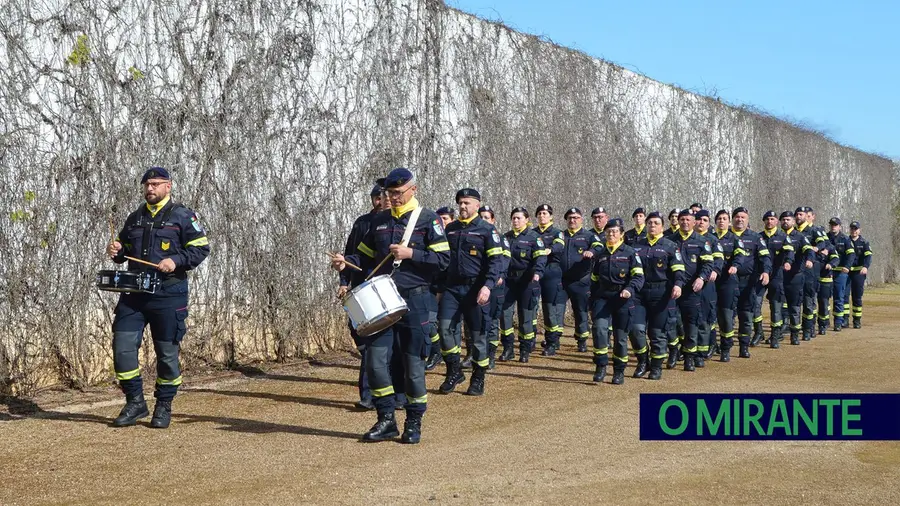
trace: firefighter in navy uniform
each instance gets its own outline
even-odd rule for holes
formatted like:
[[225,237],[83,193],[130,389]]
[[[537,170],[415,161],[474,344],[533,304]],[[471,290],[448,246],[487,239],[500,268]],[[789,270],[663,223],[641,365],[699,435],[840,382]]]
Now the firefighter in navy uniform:
[[638,207],[633,211],[632,218],[635,225],[634,228],[629,229],[625,234],[625,243],[632,246],[641,238],[646,238],[647,234],[646,223],[646,214],[644,208]]
[[716,228],[716,238],[724,256],[722,270],[716,281],[717,299],[717,323],[720,333],[720,362],[730,362],[730,350],[733,345],[735,332],[735,318],[738,296],[738,279],[736,273],[736,268],[732,269],[734,258],[734,253],[737,243],[737,237],[730,229],[730,214],[724,209],[718,211],[715,216]]
[[780,216],[781,228],[789,239],[793,248],[795,257],[791,269],[785,269],[783,283],[788,323],[790,330],[790,344],[795,345],[800,345],[800,334],[802,327],[802,313],[804,284],[808,274],[813,265],[815,254],[812,246],[805,235],[799,232],[794,226],[794,214],[789,211],[785,211]]
[[601,243],[605,243],[605,227],[610,217],[604,207],[596,207],[591,211],[592,227],[592,231],[597,237]]
[[[863,302],[863,296],[868,270],[871,266],[872,252],[869,242],[860,235],[860,224],[856,221],[850,222],[850,238],[854,250],[856,254],[856,264],[850,268],[850,294],[852,298],[853,329],[861,329],[861,322]],[[849,306],[845,304],[845,313]]]
[[345,268],[344,260],[370,270],[390,255],[394,260],[386,262],[374,275],[391,274],[400,295],[407,304],[408,312],[389,328],[369,336],[366,351],[367,372],[378,419],[371,429],[362,436],[363,441],[372,442],[387,440],[399,435],[394,413],[395,401],[393,381],[390,368],[396,334],[401,345],[406,401],[406,417],[401,443],[417,444],[421,436],[421,422],[427,407],[427,394],[425,382],[425,361],[429,354],[430,309],[434,307],[434,295],[430,288],[437,274],[446,268],[449,262],[449,245],[439,218],[433,211],[423,208],[413,226],[411,238],[406,246],[400,244],[412,216],[419,205],[416,195],[417,185],[413,173],[405,168],[395,168],[386,176],[384,185],[391,207],[373,217],[369,231],[363,238],[353,256],[334,255],[331,266],[339,271]]
[[838,265],[832,271],[833,305],[833,328],[836,333],[846,326],[849,308],[844,305],[846,291],[848,287],[850,269],[856,265],[856,255],[851,240],[841,230],[841,220],[837,217],[832,217],[829,223],[831,230],[828,234],[829,239],[835,247],[834,253],[839,257]]
[[[431,291],[435,295],[434,306],[429,312],[432,323],[430,355],[425,365],[426,371],[430,371],[442,362],[442,358],[439,334],[437,328],[437,318],[438,306],[440,298],[438,294],[443,291],[440,288],[443,282],[443,277],[444,271],[432,282]],[[449,207],[445,206],[439,208],[435,211],[445,229],[455,218],[455,210]]]
[[[613,348],[613,384],[624,384],[624,374],[628,361],[628,342],[636,296],[643,286],[644,274],[640,259],[633,248],[624,243],[624,227],[621,219],[615,217],[605,225],[606,241],[602,248],[594,252],[590,291],[595,371],[592,381],[601,382],[605,376],[608,363],[608,326],[612,322],[614,339]],[[647,356],[647,347],[646,340],[641,341],[633,336],[632,345],[639,362],[638,367],[644,370],[641,376],[646,372]]]
[[[667,339],[666,330],[673,313],[677,312],[676,299],[680,298],[685,282],[685,270],[680,251],[675,243],[663,237],[664,225],[662,216],[657,212],[651,212],[647,219],[647,236],[638,239],[633,247],[640,258],[644,271],[644,283],[636,303],[635,325],[646,324],[647,334],[649,338],[649,380],[661,380],[663,362],[667,356]],[[641,377],[641,369],[642,362],[640,358],[634,377]]]
[[504,348],[499,361],[509,361],[514,359],[514,343],[513,312],[516,307],[519,325],[519,340],[520,362],[527,363],[532,350],[535,337],[534,321],[540,292],[539,282],[544,272],[548,251],[538,233],[527,227],[528,211],[522,207],[515,207],[510,216],[512,229],[503,236],[509,244],[510,261],[506,275],[506,294],[501,315],[501,341]]
[[[170,199],[171,177],[164,167],[152,167],[145,172],[141,180],[146,203],[128,216],[116,239],[107,246],[106,253],[115,263],[124,263],[127,255],[157,264],[161,283],[154,294],[122,292],[116,307],[113,328],[113,352],[116,377],[126,398],[126,404],[112,424],[117,427],[129,426],[150,414],[144,396],[138,356],[145,326],[150,325],[157,364],[157,375],[155,391],[156,402],[150,425],[155,428],[167,428],[171,421],[171,404],[182,381],[179,359],[180,344],[185,335],[189,293],[187,272],[198,267],[210,253],[209,241],[194,211]],[[129,271],[147,271],[152,269],[143,264],[129,260]]]
[[445,229],[451,253],[438,315],[442,352],[447,368],[445,380],[440,386],[439,391],[444,394],[448,394],[464,381],[460,359],[461,344],[460,325],[464,317],[473,339],[472,361],[473,373],[466,395],[483,395],[486,371],[489,365],[487,333],[490,322],[490,303],[491,293],[501,278],[501,271],[506,263],[502,241],[494,226],[481,218],[478,213],[481,197],[476,189],[466,188],[457,191],[456,200],[459,207],[459,218]]
[[[500,342],[500,317],[505,300],[507,290],[506,281],[506,274],[508,270],[510,262],[510,245],[508,240],[505,236],[501,238],[501,244],[503,248],[504,262],[501,268],[499,277],[496,286],[492,289],[489,313],[490,321],[487,333],[489,360],[488,370],[494,369],[496,352]],[[496,227],[496,223],[494,210],[489,206],[481,206],[478,211],[482,219]]]
[[664,233],[664,237],[670,240],[674,241],[674,237],[679,234],[679,219],[678,217],[681,210],[677,208],[671,210],[668,216],[669,221],[669,225],[668,229]]
[[[546,348],[546,334],[557,332],[561,333],[563,328],[555,329],[550,321],[551,308],[554,302],[548,299],[547,294],[551,293],[556,294],[557,290],[556,286],[560,283],[561,275],[559,264],[552,265],[548,262],[543,275],[539,280],[542,316],[544,327],[545,339],[542,344]],[[547,204],[541,204],[536,208],[535,215],[537,224],[533,229],[538,235],[547,249],[547,255],[550,255],[550,248],[555,238],[559,236],[561,230],[553,224],[553,208]],[[537,343],[536,338],[532,343],[532,352],[536,349]],[[534,324],[537,328],[536,319]]]
[[[800,206],[795,211],[796,229],[804,235],[812,246],[814,253],[813,265],[808,269],[804,271],[803,312],[803,332],[802,339],[808,341],[816,336],[816,310],[823,270],[833,248],[824,230],[814,224],[814,212],[812,208],[807,206]],[[826,277],[830,280],[830,274]],[[830,284],[828,289],[830,293]]]
[[701,294],[701,306],[698,335],[698,345],[697,354],[699,359],[695,358],[695,366],[702,368],[705,364],[705,359],[709,359],[715,352],[715,331],[717,319],[717,288],[715,282],[722,273],[724,262],[724,252],[714,233],[710,233],[710,214],[708,210],[700,208],[695,214],[696,223],[695,230],[700,237],[710,242],[712,248],[713,268],[708,282],[704,284]]
[[[700,309],[703,287],[709,280],[714,267],[713,247],[709,240],[700,236],[694,231],[695,219],[688,208],[679,212],[679,231],[673,242],[678,246],[685,268],[685,288],[677,301],[684,328],[684,337],[681,343],[681,353],[684,358],[684,371],[695,371],[695,363],[704,361],[697,349],[698,345]],[[677,348],[670,346],[667,368],[674,368],[677,361]]]
[[833,281],[832,272],[838,265],[840,259],[824,228],[814,225],[816,216],[812,208],[807,207],[806,220],[813,225],[816,238],[814,246],[819,262],[819,268],[816,274],[817,278],[816,300],[818,327],[818,335],[826,335],[830,316],[830,302],[833,292]]
[[738,207],[732,211],[733,226],[732,231],[737,238],[730,271],[738,277],[738,310],[740,354],[740,358],[750,358],[749,350],[751,338],[754,334],[754,315],[757,304],[761,304],[761,290],[769,284],[769,279],[772,268],[772,260],[765,241],[759,234],[747,228],[749,213],[745,207]]
[[786,306],[786,296],[784,284],[786,272],[790,272],[793,268],[795,256],[795,248],[793,242],[779,226],[779,219],[774,211],[770,210],[764,213],[762,217],[764,228],[761,234],[765,241],[772,258],[772,272],[767,288],[770,311],[771,329],[769,343],[771,348],[780,348],[780,342],[783,338],[783,331],[785,315],[783,310]]
[[552,243],[548,270],[558,269],[561,274],[560,280],[555,286],[551,286],[549,293],[541,293],[550,303],[550,318],[551,330],[547,330],[546,343],[542,356],[553,356],[559,348],[565,314],[566,302],[571,299],[575,322],[575,337],[578,342],[578,349],[586,351],[586,338],[592,334],[589,328],[589,302],[591,258],[594,254],[590,249],[602,246],[595,234],[583,228],[583,219],[581,211],[576,208],[571,208],[564,214],[568,227],[555,238]]

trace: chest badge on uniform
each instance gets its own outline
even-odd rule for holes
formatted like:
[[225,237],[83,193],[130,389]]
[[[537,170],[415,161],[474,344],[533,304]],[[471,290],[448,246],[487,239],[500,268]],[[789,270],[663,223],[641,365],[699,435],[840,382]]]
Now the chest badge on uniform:
[[162,241],[161,244],[161,249],[164,251],[168,251],[170,247],[170,242],[168,241]]
[[661,259],[657,261],[657,266],[658,268],[662,268],[664,267],[664,263],[662,259]]
[[626,276],[626,271],[624,270],[620,270],[619,275],[620,278],[625,278]]
[[694,254],[692,254],[690,260],[690,262],[695,263],[697,262],[697,256]]
[[583,253],[584,249],[582,248],[578,248],[578,253],[581,254]]
[[525,252],[524,250],[520,252],[520,257],[525,258],[526,256],[526,250]]
[[474,248],[472,249],[469,252],[471,256],[477,256],[477,252]]

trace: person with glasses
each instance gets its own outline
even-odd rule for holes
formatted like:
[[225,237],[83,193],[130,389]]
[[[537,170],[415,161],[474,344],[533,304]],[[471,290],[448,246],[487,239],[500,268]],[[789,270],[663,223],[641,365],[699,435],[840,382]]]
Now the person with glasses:
[[401,443],[415,444],[420,442],[422,420],[427,408],[427,393],[425,381],[425,360],[429,356],[430,336],[430,311],[435,304],[431,286],[434,278],[449,265],[450,248],[440,219],[434,211],[423,208],[414,223],[411,237],[405,246],[401,243],[413,213],[420,206],[416,196],[418,187],[414,175],[408,168],[394,168],[385,179],[386,194],[391,204],[390,210],[378,213],[353,255],[333,255],[331,267],[340,272],[346,268],[345,260],[370,271],[390,255],[395,262],[385,261],[373,275],[391,275],[400,295],[407,304],[408,312],[390,327],[368,337],[366,352],[367,372],[377,414],[377,421],[361,440],[368,442],[386,441],[400,435],[395,418],[395,390],[391,367],[395,338],[400,340],[406,398],[406,417]]
[[[154,263],[161,283],[154,293],[120,293],[113,323],[113,357],[116,378],[126,398],[126,404],[112,424],[116,427],[130,426],[150,414],[144,396],[138,356],[145,328],[149,323],[156,357],[157,375],[155,390],[156,403],[150,425],[154,428],[167,428],[171,421],[172,402],[182,381],[180,362],[180,344],[187,331],[188,301],[189,296],[187,273],[200,265],[210,253],[209,240],[194,211],[171,199],[172,180],[166,168],[152,167],[145,171],[141,180],[145,203],[129,215],[117,236],[106,248],[107,255],[115,262],[121,264],[127,260],[129,271],[153,271],[144,262]],[[136,258],[143,262],[137,262],[126,257]]]

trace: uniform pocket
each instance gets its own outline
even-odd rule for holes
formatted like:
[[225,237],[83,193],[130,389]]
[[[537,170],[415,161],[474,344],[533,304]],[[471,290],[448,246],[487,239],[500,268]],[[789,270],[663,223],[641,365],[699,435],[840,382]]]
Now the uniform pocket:
[[186,319],[188,316],[188,312],[187,308],[183,308],[185,309],[176,310],[175,314],[176,320],[176,330],[174,338],[174,341],[176,344],[181,342],[185,335],[187,330],[186,323]]

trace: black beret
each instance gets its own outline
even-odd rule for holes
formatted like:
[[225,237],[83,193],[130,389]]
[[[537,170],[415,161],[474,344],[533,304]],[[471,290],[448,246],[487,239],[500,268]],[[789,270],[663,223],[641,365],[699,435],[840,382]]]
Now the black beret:
[[524,207],[517,207],[513,208],[510,214],[510,218],[511,216],[517,213],[521,213],[527,218],[529,217],[529,213],[527,209]]
[[617,227],[623,230],[624,230],[623,220],[620,218],[613,218],[608,221],[604,227],[604,231],[610,228]]
[[657,211],[651,211],[647,216],[647,220],[649,220],[652,218],[658,218],[662,221],[664,221],[662,215]]
[[860,227],[860,223],[857,221],[852,221],[849,226],[852,229],[859,229]]
[[170,175],[166,168],[160,167],[152,167],[147,169],[143,175],[141,180],[141,184],[146,183],[147,180],[152,179],[160,179],[171,180]]
[[436,214],[441,215],[448,215],[452,217],[456,216],[455,215],[455,211],[453,208],[446,206],[442,207],[441,207],[436,210]]
[[636,217],[637,214],[643,214],[647,215],[644,209],[645,208],[639,207],[635,209],[632,214],[632,218]]
[[723,215],[729,216],[729,212],[727,210],[723,209],[720,210],[716,212],[715,218],[717,219],[719,216],[725,214]]
[[456,198],[455,199],[458,204],[461,198],[473,198],[480,201],[481,197],[480,193],[476,189],[470,188],[460,189],[456,194]]
[[829,221],[829,224],[832,225],[840,225],[842,224],[840,218],[836,217],[832,217]]
[[552,215],[553,213],[553,207],[548,204],[543,204],[538,206],[535,212],[535,214],[537,214],[542,211],[546,211]]
[[383,187],[388,188],[394,188],[403,186],[408,183],[415,180],[414,174],[409,169],[400,167],[394,169],[386,176]]
[[805,208],[804,206],[800,206],[798,207],[797,207],[794,213],[795,215],[800,213],[802,212],[806,213]]
[[597,207],[592,210],[591,215],[592,216],[600,214],[607,214],[607,212],[604,207],[600,206],[602,207]]
[[691,209],[682,209],[678,214],[678,218],[680,218],[686,216],[694,216],[694,214],[689,210]]
[[491,206],[487,205],[484,205],[479,208],[478,212],[480,213],[484,212],[488,212],[493,216],[495,215],[494,211]]
[[773,218],[776,217],[776,213],[773,210],[769,210],[765,212],[762,217],[762,220],[764,220],[771,217]]
[[805,206],[804,209],[805,212],[808,213],[814,213],[814,209],[809,206]]
[[789,211],[785,211],[783,212],[782,212],[779,218],[779,219],[783,219],[787,217],[793,217],[794,215]]
[[703,209],[703,205],[699,203],[694,203],[689,206],[690,207],[697,207],[701,209]]
[[379,196],[384,190],[382,186],[376,182],[372,188],[370,192],[370,196],[374,197],[375,196]]
[[695,217],[698,219],[702,217],[710,218],[710,214],[708,210],[705,209],[701,209],[695,213]]
[[565,212],[564,217],[566,220],[572,214],[577,214],[581,216],[583,214],[580,209],[574,207],[569,209]]
[[674,208],[676,209],[673,209],[669,212],[668,217],[670,217],[673,215],[678,215],[680,211],[678,208]]
[[749,214],[749,212],[747,208],[742,206],[738,206],[740,207],[735,208],[732,213],[732,217],[736,216],[736,214],[741,213]]

